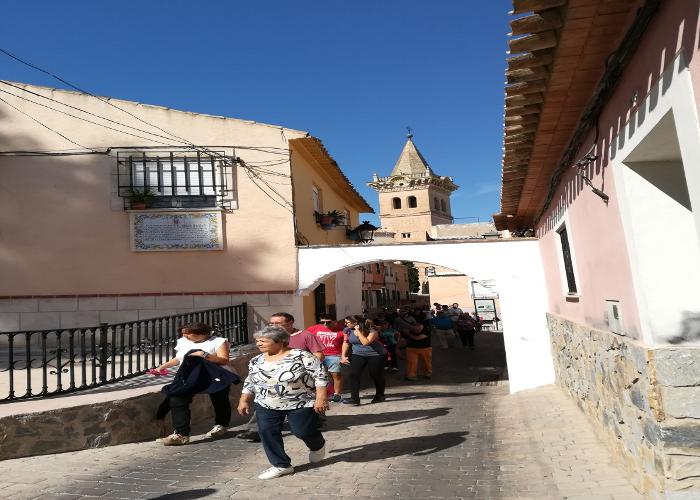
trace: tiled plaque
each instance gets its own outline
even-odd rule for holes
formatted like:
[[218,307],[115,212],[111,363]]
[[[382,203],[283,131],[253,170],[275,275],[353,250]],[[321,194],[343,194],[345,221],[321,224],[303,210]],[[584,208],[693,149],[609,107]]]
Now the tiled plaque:
[[147,211],[149,212],[130,212],[131,249],[136,252],[155,251],[184,251],[223,250],[222,223],[221,211],[168,212]]

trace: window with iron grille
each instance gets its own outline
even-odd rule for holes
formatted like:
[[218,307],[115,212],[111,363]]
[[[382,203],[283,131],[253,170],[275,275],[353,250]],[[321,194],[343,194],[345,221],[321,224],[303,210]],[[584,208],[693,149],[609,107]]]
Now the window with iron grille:
[[134,194],[151,193],[147,208],[232,208],[233,195],[231,187],[231,175],[235,157],[226,155],[220,151],[204,152],[184,151],[119,151],[117,155],[119,196],[124,199],[124,208],[129,209],[134,207]]

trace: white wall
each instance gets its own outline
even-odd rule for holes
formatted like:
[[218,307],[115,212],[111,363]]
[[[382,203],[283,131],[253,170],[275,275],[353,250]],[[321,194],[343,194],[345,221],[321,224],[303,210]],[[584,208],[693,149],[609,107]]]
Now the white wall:
[[333,247],[307,247],[298,249],[298,294],[309,294],[320,281],[339,270],[353,267],[370,262],[405,260],[443,266],[461,272],[478,280],[494,280],[499,289],[501,304],[501,318],[504,324],[504,338],[510,382],[510,393],[554,383],[554,375],[549,336],[545,316],[547,304],[543,270],[538,242],[534,240],[502,240],[504,241],[452,242],[439,242],[385,245],[353,245]]
[[348,269],[340,271],[336,274],[336,314],[338,319],[351,315],[362,314],[362,271],[359,269]]
[[689,71],[684,68],[679,55],[629,121],[637,128],[624,127],[612,144],[613,168],[633,276],[643,338],[649,345],[670,343],[700,346],[700,333],[693,321],[700,313],[700,244],[699,240],[700,180],[698,165],[700,161],[700,132]]

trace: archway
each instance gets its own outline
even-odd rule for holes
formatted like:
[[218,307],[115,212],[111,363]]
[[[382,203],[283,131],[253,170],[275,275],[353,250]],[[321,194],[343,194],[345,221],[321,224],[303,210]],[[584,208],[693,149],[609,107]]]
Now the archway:
[[538,242],[533,239],[517,240],[437,242],[406,244],[319,246],[298,248],[298,295],[307,295],[320,283],[328,277],[339,271],[378,261],[402,261],[424,262],[453,269],[480,281],[494,280],[499,290],[503,331],[511,393],[553,383],[554,371],[546,322],[547,298],[541,259]]

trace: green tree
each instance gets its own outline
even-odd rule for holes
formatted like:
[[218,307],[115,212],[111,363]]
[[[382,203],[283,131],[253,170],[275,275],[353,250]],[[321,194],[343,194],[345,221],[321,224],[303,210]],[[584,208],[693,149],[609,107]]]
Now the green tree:
[[409,284],[409,289],[411,293],[418,293],[420,289],[419,273],[417,269],[412,261],[401,261],[401,264],[405,266],[407,269]]

